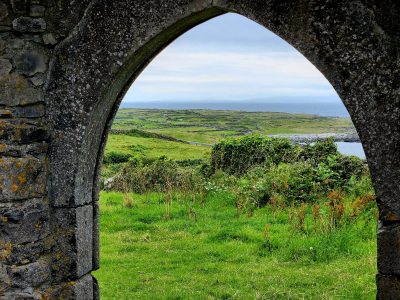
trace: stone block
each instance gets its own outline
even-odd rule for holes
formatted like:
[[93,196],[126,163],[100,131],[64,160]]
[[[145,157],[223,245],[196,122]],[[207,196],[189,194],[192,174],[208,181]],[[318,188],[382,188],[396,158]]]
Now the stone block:
[[30,48],[32,49],[27,49],[23,51],[16,56],[13,61],[17,72],[25,75],[32,76],[38,73],[44,73],[47,69],[47,65],[48,59],[45,53],[39,49],[34,49]]
[[0,264],[0,296],[11,284],[11,280],[7,271],[7,270],[6,266],[1,263]]
[[27,288],[25,289],[15,289],[11,290],[3,295],[0,299],[3,300],[43,300],[42,296],[34,292],[35,291],[31,288]]
[[45,81],[45,77],[44,74],[37,74],[31,78],[30,79],[31,83],[35,86],[41,86],[43,85]]
[[19,32],[34,32],[32,33],[39,32],[44,32],[46,29],[46,23],[44,19],[40,18],[20,17],[15,19],[14,19],[12,23],[13,27],[13,30]]
[[52,289],[47,292],[48,299],[60,299],[87,300],[91,300],[95,299],[94,296],[94,289],[95,281],[93,277],[89,274],[88,274],[75,281],[67,282],[64,283],[55,288]]
[[9,265],[20,265],[37,261],[43,254],[48,253],[52,245],[52,241],[49,235],[47,238],[33,242],[26,243],[22,244],[17,244],[7,243],[2,246],[0,244],[0,256],[3,261]]
[[11,0],[12,7],[14,12],[22,14],[27,13],[27,12],[29,5],[29,0]]
[[32,157],[19,158],[9,157],[0,158],[0,202],[8,202],[14,200],[22,200],[30,198],[38,198],[46,195],[47,185],[47,173],[45,160]]
[[0,40],[0,54],[1,56],[6,48],[6,44],[7,45],[6,41],[2,40]]
[[30,7],[30,11],[29,13],[31,17],[43,17],[45,13],[46,8],[44,6],[40,5],[32,4]]
[[7,268],[10,278],[12,286],[19,288],[36,287],[48,280],[51,274],[50,269],[50,260],[44,258],[35,262],[20,266],[12,266]]
[[0,252],[3,259],[8,260],[12,258],[13,248],[17,245],[27,243],[33,243],[46,238],[49,234],[49,222],[50,218],[49,213],[49,209],[47,205],[42,203],[42,199],[37,199],[28,202],[17,207],[6,207],[0,208],[0,238],[2,250]]
[[99,269],[100,265],[100,210],[98,201],[93,202],[93,270],[95,270]]
[[8,26],[0,25],[0,32],[4,32],[11,31],[11,26]]
[[48,33],[43,35],[43,40],[44,44],[49,45],[53,45],[57,44],[57,40],[56,39],[52,33]]
[[58,208],[54,210],[52,223],[54,230],[54,241],[55,247],[53,251],[53,262],[52,266],[55,280],[62,281],[66,279],[74,280],[91,271],[93,263],[92,261],[93,245],[92,232],[93,234],[93,209],[91,205],[69,209],[65,208]]
[[98,282],[96,278],[94,276],[93,279],[93,300],[100,300],[100,291]]
[[14,117],[29,118],[38,118],[44,116],[45,112],[45,105],[42,103],[37,103],[29,105],[15,107],[12,112]]
[[76,228],[77,250],[77,256],[78,262],[77,271],[79,277],[86,273],[92,271],[93,237],[93,209],[92,204],[84,207],[80,207],[76,209]]
[[0,75],[0,104],[3,105],[10,106],[25,105],[39,102],[43,101],[43,93],[40,89],[36,89],[28,80],[19,74],[12,73],[7,75]]
[[31,143],[47,141],[49,134],[48,129],[38,126],[33,122],[28,123],[17,119],[15,120],[0,120],[0,141],[7,144],[17,143],[20,144],[29,144]]
[[2,21],[6,19],[8,17],[9,13],[8,8],[6,4],[4,2],[0,1],[0,21]]
[[391,275],[387,275],[377,274],[376,280],[377,286],[377,292],[376,299],[379,300],[396,300],[400,299],[400,277]]
[[378,254],[378,269],[379,273],[384,274],[396,274],[400,275],[400,224],[391,224],[385,225],[381,221],[379,224],[377,236],[378,242],[377,250]]
[[5,109],[1,109],[0,112],[0,118],[11,118],[13,115],[11,110]]
[[15,117],[26,118],[39,118],[45,115],[45,105],[42,103],[36,103],[30,105],[13,107],[9,109],[0,109],[0,118],[11,118]]
[[0,59],[0,75],[6,75],[10,73],[12,69],[12,65],[9,60],[5,59]]
[[24,145],[14,145],[0,144],[0,155],[3,156],[7,156],[21,158],[26,156],[31,155],[34,157],[39,159],[44,158],[44,156],[48,151],[48,144],[44,142],[40,143],[35,143]]

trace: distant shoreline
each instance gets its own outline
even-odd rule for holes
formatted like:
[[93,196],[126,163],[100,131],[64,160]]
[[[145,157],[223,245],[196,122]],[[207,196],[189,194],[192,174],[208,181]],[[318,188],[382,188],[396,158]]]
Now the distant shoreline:
[[[361,142],[359,136],[355,133],[324,133],[320,134],[289,134],[267,135],[270,137],[282,138],[286,138],[292,141],[292,142],[302,144],[311,143],[329,138],[333,138],[335,142],[344,142],[359,143]],[[159,139],[188,144],[195,145],[207,146],[211,147],[213,144],[204,143],[200,142],[190,141],[179,139],[165,135],[147,131],[136,129],[111,129],[110,134],[139,136],[143,137]]]
[[279,113],[302,114],[314,115],[328,117],[348,118],[350,117],[344,105],[340,102],[328,102],[324,103],[304,102],[295,102],[291,103],[279,102],[257,102],[247,101],[203,102],[190,101],[186,102],[151,101],[149,102],[125,102],[121,103],[121,109],[126,109],[130,108],[137,109],[151,109],[184,110],[199,110],[197,109],[210,110],[237,111],[252,112],[266,112]]
[[321,134],[301,134],[269,135],[271,137],[282,137],[287,138],[292,141],[296,143],[311,143],[329,138],[333,138],[335,142],[344,142],[359,143],[361,142],[359,136],[355,133],[323,133]]

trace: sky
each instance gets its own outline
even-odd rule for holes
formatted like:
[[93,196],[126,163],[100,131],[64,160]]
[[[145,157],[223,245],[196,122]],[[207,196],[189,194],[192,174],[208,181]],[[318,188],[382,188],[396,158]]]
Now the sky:
[[318,102],[340,102],[339,98],[330,84],[320,72],[301,54],[290,45],[273,33],[256,23],[240,15],[229,13],[210,20],[193,28],[178,38],[159,54],[142,73],[132,85],[124,98],[123,102],[171,101],[180,102],[196,101],[200,102],[215,101],[241,101],[246,100],[273,101],[277,99],[281,102],[289,102],[303,101],[307,99]]

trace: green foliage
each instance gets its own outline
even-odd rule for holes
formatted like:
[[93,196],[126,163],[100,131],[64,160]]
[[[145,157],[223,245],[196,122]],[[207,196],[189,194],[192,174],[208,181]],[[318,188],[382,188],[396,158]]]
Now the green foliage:
[[333,172],[336,172],[342,181],[348,181],[352,177],[359,179],[364,175],[369,175],[369,171],[366,162],[358,157],[354,156],[339,155],[334,156],[335,160],[330,166]]
[[[344,298],[349,299],[372,299],[375,292],[374,276],[376,265],[376,205],[371,181],[365,162],[357,158],[340,155],[332,140],[318,142],[300,147],[285,139],[273,139],[255,135],[223,141],[214,146],[210,164],[205,158],[209,151],[206,145],[193,145],[166,140],[161,134],[185,140],[209,143],[217,142],[224,136],[240,134],[245,131],[268,133],[302,131],[337,130],[337,119],[327,119],[304,116],[303,128],[298,128],[299,118],[280,114],[248,114],[236,125],[237,115],[229,112],[177,111],[141,111],[129,110],[117,116],[116,125],[129,130],[133,123],[146,129],[110,136],[107,154],[114,151],[127,154],[130,158],[112,158],[123,163],[105,163],[106,174],[118,174],[113,181],[113,188],[125,193],[101,193],[101,269],[95,274],[99,281],[104,299],[151,299],[155,297],[170,299],[294,299],[307,297],[318,299]],[[228,115],[225,121],[218,121],[217,114]],[[290,123],[289,127],[282,127],[283,123]],[[259,122],[268,118],[268,123]],[[154,135],[147,131],[158,131]]]
[[162,157],[156,159],[152,158],[132,157],[126,165],[122,169],[118,175],[114,179],[112,185],[112,189],[120,191],[132,191],[138,193],[143,193],[151,191],[170,191],[189,184],[189,179],[192,173],[191,169],[180,167],[176,161]]
[[210,166],[201,160],[172,160],[165,157],[155,158],[147,158],[137,156],[130,158],[113,181],[112,188],[121,191],[130,191],[141,193],[156,191],[178,191],[201,190],[205,193],[226,190],[231,190],[236,193],[238,204],[250,214],[257,207],[262,206],[270,202],[280,202],[286,205],[319,202],[327,196],[331,190],[344,190],[355,189],[356,182],[369,175],[365,161],[355,157],[342,155],[337,151],[336,146],[332,140],[320,141],[302,148],[286,139],[271,138],[252,135],[239,138],[224,140],[213,147]]
[[220,170],[230,174],[241,175],[245,174],[249,169],[257,165],[276,164],[283,162],[290,162],[296,160],[301,150],[301,148],[288,140],[283,138],[270,138],[257,135],[250,135],[239,138],[225,140],[218,143],[213,146],[211,156],[211,169],[215,171]]
[[317,165],[322,162],[326,160],[330,156],[336,156],[341,154],[338,151],[337,146],[335,143],[333,138],[330,138],[323,140],[310,144],[304,145],[301,155],[302,158],[311,162],[312,164]]
[[138,137],[157,137],[149,133],[167,136],[186,141],[193,141],[211,144],[217,142],[223,138],[229,136],[235,136],[250,132],[266,135],[273,134],[302,134],[325,133],[337,133],[355,131],[350,118],[340,118],[301,114],[293,114],[274,112],[255,112],[233,111],[199,110],[176,110],[154,109],[120,109],[117,114],[113,124],[113,132],[116,133],[120,130],[130,131],[130,135]]
[[196,167],[203,164],[204,162],[204,160],[202,159],[184,159],[182,160],[176,160],[176,163],[181,167]]
[[132,155],[127,153],[117,152],[113,151],[104,155],[103,162],[105,164],[112,164],[123,163],[128,162]]

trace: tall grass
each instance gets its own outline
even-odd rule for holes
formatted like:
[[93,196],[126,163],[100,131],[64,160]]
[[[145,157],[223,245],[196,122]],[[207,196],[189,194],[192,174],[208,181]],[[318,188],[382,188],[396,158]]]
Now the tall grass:
[[[373,299],[375,290],[374,277],[376,270],[376,231],[375,206],[366,200],[343,198],[346,212],[335,228],[331,226],[330,206],[321,205],[316,219],[314,205],[275,207],[270,204],[255,208],[251,217],[246,211],[237,215],[235,195],[225,191],[213,191],[208,193],[202,206],[197,200],[194,204],[192,195],[185,197],[176,193],[171,195],[169,218],[165,218],[165,201],[159,202],[160,193],[150,193],[147,200],[145,195],[133,194],[136,203],[130,210],[123,205],[123,193],[101,193],[101,269],[94,274],[99,280],[103,299],[257,299],[292,298],[333,299],[337,298],[354,299]],[[303,213],[303,229],[298,228],[297,211],[302,207]],[[291,208],[295,211],[294,223],[290,225],[289,218]],[[353,207],[357,207],[357,216],[352,215]],[[360,206],[361,202],[370,204]]]

